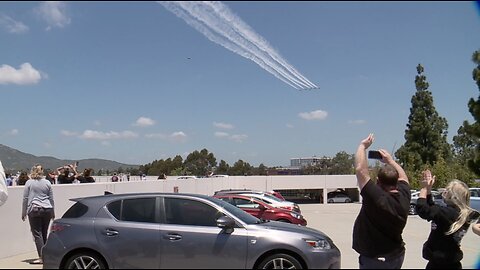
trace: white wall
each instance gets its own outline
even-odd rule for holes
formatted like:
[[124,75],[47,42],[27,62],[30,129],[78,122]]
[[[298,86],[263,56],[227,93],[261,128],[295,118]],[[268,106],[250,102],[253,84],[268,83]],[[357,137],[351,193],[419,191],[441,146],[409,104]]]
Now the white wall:
[[[357,183],[354,175],[331,176],[233,176],[226,178],[202,178],[194,180],[175,180],[175,176],[170,176],[166,180],[158,180],[154,177],[148,177],[146,181],[137,181],[109,183],[107,177],[96,177],[98,183],[84,184],[53,185],[54,194],[56,218],[60,218],[73,203],[69,199],[99,195],[103,195],[106,190],[115,193],[158,192],[172,193],[177,186],[180,193],[192,193],[208,195],[212,195],[215,191],[223,189],[234,189],[245,188],[259,190],[294,189],[324,189],[324,198],[326,198],[326,189],[347,188],[357,188]],[[9,199],[0,209],[0,230],[1,234],[0,259],[24,253],[35,251],[33,240],[30,230],[28,218],[24,223],[21,219],[21,212],[23,196],[23,187],[9,187]]]

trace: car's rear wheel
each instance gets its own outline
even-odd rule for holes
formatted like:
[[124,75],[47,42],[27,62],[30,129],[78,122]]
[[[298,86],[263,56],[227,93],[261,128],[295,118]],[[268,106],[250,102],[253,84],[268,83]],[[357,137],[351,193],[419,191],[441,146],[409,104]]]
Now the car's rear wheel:
[[351,203],[352,202],[351,199],[347,198],[345,201],[345,203]]
[[264,260],[262,261],[258,267],[258,269],[301,269],[303,268],[299,261],[293,257],[289,255],[285,254],[275,254],[268,257]]
[[108,269],[102,258],[98,255],[92,252],[81,252],[73,254],[66,262],[65,265],[65,269]]
[[416,205],[414,204],[410,204],[409,214],[411,215],[415,215],[417,214],[416,211]]

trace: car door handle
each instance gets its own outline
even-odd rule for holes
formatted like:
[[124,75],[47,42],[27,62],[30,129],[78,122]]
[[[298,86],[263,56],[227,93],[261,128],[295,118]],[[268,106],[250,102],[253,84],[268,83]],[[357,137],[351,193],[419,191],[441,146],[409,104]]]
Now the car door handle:
[[116,236],[120,233],[118,231],[111,229],[106,229],[104,232],[105,235],[110,237],[112,236]]
[[165,234],[163,238],[170,241],[178,241],[182,239],[182,236],[177,234]]

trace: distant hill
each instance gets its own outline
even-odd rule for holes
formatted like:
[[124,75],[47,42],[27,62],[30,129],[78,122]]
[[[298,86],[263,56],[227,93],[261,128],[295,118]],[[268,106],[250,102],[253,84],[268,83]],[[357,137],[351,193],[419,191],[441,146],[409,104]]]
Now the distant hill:
[[121,167],[122,169],[133,168],[139,168],[139,165],[131,165],[119,163],[114,161],[99,159],[68,160],[63,160],[52,157],[44,156],[36,156],[22,152],[4,145],[0,144],[0,159],[2,162],[5,170],[18,171],[29,171],[34,164],[41,164],[46,169],[55,169],[61,166],[74,163],[75,161],[79,161],[79,170],[83,170],[85,168],[92,168],[96,171],[101,169],[104,170],[114,171]]

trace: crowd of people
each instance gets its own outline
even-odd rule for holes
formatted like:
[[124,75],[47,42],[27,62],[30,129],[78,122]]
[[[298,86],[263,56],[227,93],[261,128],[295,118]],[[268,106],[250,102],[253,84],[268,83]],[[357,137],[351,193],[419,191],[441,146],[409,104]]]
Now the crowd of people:
[[[366,151],[373,143],[375,137],[371,133],[366,139],[362,140],[355,155],[355,163],[356,175],[360,193],[363,198],[361,209],[355,221],[353,231],[353,248],[359,255],[359,269],[401,269],[405,256],[405,244],[402,237],[403,230],[407,223],[410,204],[411,191],[408,177],[404,170],[385,149],[379,150],[381,157],[380,161],[385,165],[379,169],[377,179],[371,179],[367,159]],[[431,269],[442,268],[447,269],[462,269],[463,252],[460,247],[461,240],[471,225],[474,233],[480,236],[480,213],[469,207],[470,197],[468,186],[460,180],[451,180],[442,195],[447,206],[440,205],[433,202],[431,191],[436,179],[429,170],[424,170],[421,182],[422,187],[417,204],[417,212],[419,216],[431,223],[431,230],[428,238],[424,244],[422,254],[423,258],[428,261],[426,268]],[[91,175],[93,169],[85,169],[82,174],[77,172],[78,163],[57,168],[56,172],[44,170],[41,165],[37,164],[33,166],[29,174],[19,175],[18,182],[25,182],[21,219],[24,221],[28,218],[32,234],[39,258],[31,262],[35,264],[42,264],[42,248],[46,242],[50,220],[55,219],[55,208],[52,184],[89,183],[96,182]],[[0,160],[0,207],[8,200],[8,178]],[[121,179],[115,173],[111,179],[113,183]],[[166,178],[164,174],[159,179]]]

